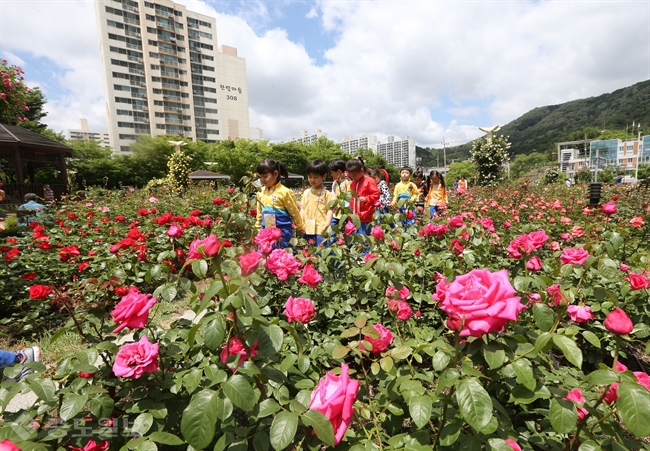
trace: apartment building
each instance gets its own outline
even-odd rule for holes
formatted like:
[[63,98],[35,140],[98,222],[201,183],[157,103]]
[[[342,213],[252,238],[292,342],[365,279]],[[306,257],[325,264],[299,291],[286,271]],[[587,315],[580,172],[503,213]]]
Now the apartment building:
[[185,6],[166,0],[147,1],[143,0],[96,0],[95,5],[110,135],[115,153],[130,152],[130,144],[136,140],[138,135],[181,135],[188,139],[209,142],[226,139],[249,138],[248,97],[245,59],[238,57],[235,47],[217,46],[216,19],[188,10]]
[[593,172],[597,168],[614,167],[621,172],[630,173],[636,170],[637,164],[650,164],[650,136],[638,137],[639,139],[623,141],[619,139],[601,140],[583,140],[558,143],[558,162],[562,171],[572,178],[576,171],[586,168]]
[[345,152],[349,154],[353,154],[362,149],[369,149],[376,153],[377,152],[378,140],[376,136],[372,135],[367,135],[363,134],[359,138],[353,139],[350,135],[343,136],[341,144],[341,149]]
[[377,152],[382,155],[386,159],[388,163],[392,164],[397,167],[408,166],[412,168],[416,168],[416,144],[414,139],[407,136],[403,137],[402,140],[396,141],[395,140],[394,136],[388,136],[387,143],[379,143],[377,146]]
[[68,132],[69,139],[73,141],[79,140],[80,141],[96,141],[101,148],[111,149],[110,134],[106,132],[96,131],[90,131],[89,128],[87,119],[83,118],[80,118],[81,128],[77,130],[69,129]]
[[321,129],[317,129],[311,134],[306,130],[301,130],[299,139],[293,137],[289,138],[288,142],[301,142],[307,144],[313,144],[322,136],[327,138],[327,133],[323,133]]

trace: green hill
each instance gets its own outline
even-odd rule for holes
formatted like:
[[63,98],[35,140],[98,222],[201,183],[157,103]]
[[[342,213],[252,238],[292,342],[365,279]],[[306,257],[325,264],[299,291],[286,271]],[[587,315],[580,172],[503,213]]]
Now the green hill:
[[[603,95],[559,104],[535,108],[517,119],[503,126],[497,133],[508,136],[511,143],[511,152],[516,155],[537,152],[555,151],[557,142],[583,138],[585,129],[590,139],[598,138],[625,137],[625,127],[635,121],[642,124],[646,135],[650,129],[650,79]],[[447,161],[456,158],[468,158],[472,142],[447,149]],[[627,137],[633,137],[631,132]]]

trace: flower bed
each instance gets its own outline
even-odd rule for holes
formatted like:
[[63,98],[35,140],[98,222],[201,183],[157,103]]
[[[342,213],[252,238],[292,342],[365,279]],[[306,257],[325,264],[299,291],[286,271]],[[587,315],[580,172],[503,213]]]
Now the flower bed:
[[[618,189],[606,190],[604,207],[587,208],[583,191],[562,186],[543,189],[508,187],[469,191],[431,224],[421,223],[407,230],[390,226],[405,218],[385,216],[369,238],[354,234],[358,217],[334,229],[330,248],[314,248],[297,239],[294,253],[271,248],[278,236],[272,229],[256,236],[249,194],[235,189],[217,194],[195,189],[183,199],[161,194],[90,192],[85,199],[64,202],[48,224],[31,226],[24,236],[6,239],[0,269],[3,308],[13,311],[12,331],[24,334],[63,320],[59,333],[75,329],[85,339],[86,350],[65,355],[52,370],[30,363],[38,372],[21,382],[3,381],[1,395],[3,407],[18,393],[33,391],[40,401],[27,410],[5,415],[0,433],[21,448],[147,449],[187,446],[197,449],[320,449],[325,444],[342,449],[490,449],[611,450],[643,448],[640,438],[650,435],[650,378],[629,348],[648,337],[648,212],[643,193]],[[196,320],[179,319],[168,328],[151,327],[149,316],[158,304],[188,296]]]

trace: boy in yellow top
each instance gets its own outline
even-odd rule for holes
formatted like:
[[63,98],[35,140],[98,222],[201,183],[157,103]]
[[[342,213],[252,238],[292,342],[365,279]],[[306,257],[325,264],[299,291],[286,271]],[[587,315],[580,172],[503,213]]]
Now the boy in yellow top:
[[[400,172],[401,181],[395,185],[392,204],[394,206],[402,199],[410,199],[415,203],[417,203],[420,195],[420,190],[414,183],[409,180],[413,172],[412,168],[408,167],[403,167]],[[407,213],[407,219],[401,223],[405,226],[415,224],[415,216],[414,212],[407,212],[405,207],[400,208],[400,213]]]
[[328,170],[328,166],[325,161],[316,159],[310,162],[307,166],[306,170],[308,177],[308,181],[311,187],[303,193],[300,213],[305,225],[306,230],[305,239],[312,241],[316,246],[320,246],[323,240],[322,235],[323,231],[331,224],[333,216],[333,209],[328,207],[329,202],[334,201],[336,197],[333,192],[327,190],[323,184],[326,178]]
[[[330,162],[328,166],[333,181],[332,188],[332,192],[335,198],[338,198],[340,194],[350,190],[350,180],[346,178],[345,169],[346,171],[346,162],[341,159],[337,159]],[[334,225],[338,224],[341,214],[340,212],[335,212],[331,222]],[[346,207],[350,205],[346,202]]]
[[263,189],[257,193],[257,229],[278,228],[282,231],[282,238],[273,248],[285,248],[290,246],[289,242],[293,236],[294,225],[299,234],[305,234],[305,226],[292,191],[280,183],[280,177],[288,178],[288,172],[285,166],[280,162],[268,158],[259,163],[257,170]]

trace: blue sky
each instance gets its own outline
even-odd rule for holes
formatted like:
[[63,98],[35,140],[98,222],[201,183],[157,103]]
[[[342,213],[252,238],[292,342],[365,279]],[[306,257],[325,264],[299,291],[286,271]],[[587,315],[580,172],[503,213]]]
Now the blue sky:
[[[573,1],[359,1],[221,1],[177,0],[191,9],[217,18],[217,44],[234,46],[247,62],[250,124],[264,129],[265,137],[277,142],[299,134],[300,130],[321,129],[337,142],[343,135],[376,134],[382,140],[389,135],[414,137],[420,146],[439,146],[443,139],[456,145],[480,136],[479,126],[503,125],[533,108],[603,94],[650,78],[650,2],[615,1],[607,2]],[[93,3],[86,0],[69,0],[64,4],[47,0],[0,0],[0,55],[24,67],[28,84],[41,86],[48,98],[46,122],[57,131],[78,127],[80,117],[86,117],[94,129],[107,130],[107,123]]]

